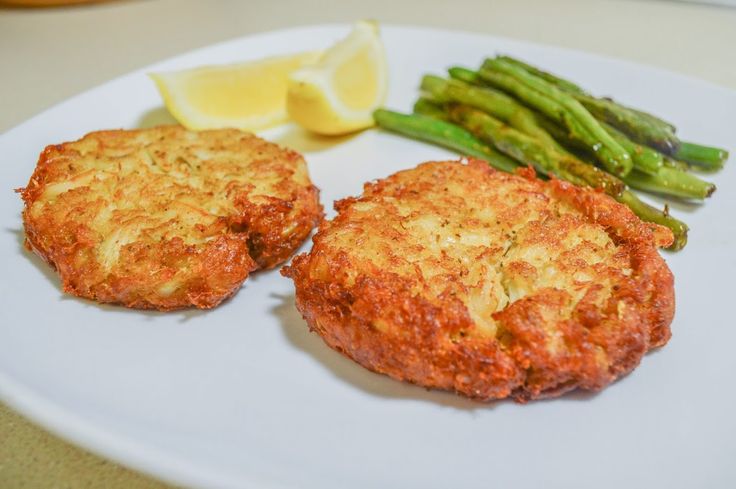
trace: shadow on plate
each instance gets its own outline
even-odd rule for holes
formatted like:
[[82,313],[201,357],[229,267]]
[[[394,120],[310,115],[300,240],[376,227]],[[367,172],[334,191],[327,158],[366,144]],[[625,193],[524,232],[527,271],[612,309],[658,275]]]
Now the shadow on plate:
[[[28,250],[24,245],[25,237],[25,232],[21,229],[16,229],[6,228],[6,232],[14,235],[16,242],[18,246],[19,254],[26,258],[56,289],[59,293],[59,299],[62,301],[71,301],[76,302],[85,307],[90,308],[94,308],[117,313],[136,315],[143,318],[148,321],[152,321],[157,317],[175,314],[179,317],[179,322],[185,322],[199,317],[207,313],[207,310],[191,309],[185,309],[177,311],[165,312],[128,308],[118,305],[104,304],[71,295],[64,292],[61,286],[59,278],[54,269],[35,253]],[[227,304],[224,303],[217,307],[223,307]]]
[[[348,141],[358,135],[361,131],[341,136],[323,136],[312,133],[294,124],[290,124],[265,131],[261,136],[270,141],[302,153],[323,151]],[[136,127],[140,129],[145,129],[163,125],[179,124],[166,108],[162,106],[145,112],[138,120]]]
[[294,124],[291,124],[283,128],[283,132],[280,132],[271,136],[267,132],[263,137],[276,144],[290,148],[301,153],[325,151],[337,145],[347,142],[359,134],[359,131],[351,134],[340,136],[323,136],[312,133]]
[[280,302],[271,310],[279,320],[285,336],[290,343],[316,360],[337,378],[352,385],[373,396],[396,399],[410,399],[435,403],[447,407],[467,411],[482,409],[491,409],[503,403],[507,403],[512,401],[499,401],[487,403],[473,401],[448,392],[429,390],[409,383],[396,381],[386,376],[369,371],[328,347],[318,334],[311,332],[294,304],[294,295],[270,294]]
[[[640,196],[645,196],[651,200],[657,208],[661,209],[666,205],[672,210],[677,212],[692,213],[702,207],[707,201],[700,202],[696,201],[680,200],[642,192],[635,192]],[[678,217],[676,214],[674,217]]]
[[138,121],[137,126],[140,129],[146,129],[163,125],[179,124],[176,120],[165,107],[162,106],[157,108],[150,110],[142,115]]
[[[312,333],[296,308],[294,295],[270,294],[280,302],[270,311],[278,318],[287,339],[291,344],[314,358],[336,377],[370,394],[378,397],[398,399],[411,399],[429,402],[464,411],[487,410],[505,404],[516,404],[508,399],[488,402],[474,401],[449,392],[428,389],[405,382],[396,381],[386,376],[369,371],[356,363],[328,347],[317,333]],[[597,397],[599,392],[582,391],[577,390],[556,398],[536,400],[529,404],[534,404],[550,402],[588,402]]]

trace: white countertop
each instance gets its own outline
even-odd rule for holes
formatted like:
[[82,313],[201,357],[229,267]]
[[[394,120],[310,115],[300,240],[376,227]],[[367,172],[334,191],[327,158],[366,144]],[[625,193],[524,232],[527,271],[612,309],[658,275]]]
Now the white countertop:
[[[199,1],[195,0],[133,0],[101,3],[87,6],[46,9],[0,8],[0,57],[2,61],[0,125],[1,133],[56,103],[110,79],[159,60],[220,41],[264,31],[300,25],[355,21],[361,18],[373,18],[385,23],[421,25],[479,32],[562,46],[626,59],[665,68],[736,89],[736,8],[664,1],[610,0],[549,0],[485,1],[387,0],[323,2],[236,0]],[[68,445],[0,405],[0,487],[168,487]]]

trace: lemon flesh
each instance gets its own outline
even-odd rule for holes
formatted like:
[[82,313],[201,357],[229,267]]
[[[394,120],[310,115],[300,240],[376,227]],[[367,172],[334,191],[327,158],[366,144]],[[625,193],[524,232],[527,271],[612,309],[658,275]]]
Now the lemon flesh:
[[320,52],[308,52],[292,55],[268,58],[248,63],[203,67],[180,71],[151,74],[169,112],[183,125],[189,129],[198,130],[230,127],[247,130],[257,130],[281,123],[287,119],[286,98],[289,73],[307,64],[315,62],[320,56]]
[[329,135],[343,134],[373,126],[372,112],[382,104],[386,97],[388,80],[385,53],[380,38],[377,25],[372,22],[362,21],[356,24],[349,36],[328,49],[316,63],[294,71],[289,77],[287,100],[287,110],[291,119],[313,132]]

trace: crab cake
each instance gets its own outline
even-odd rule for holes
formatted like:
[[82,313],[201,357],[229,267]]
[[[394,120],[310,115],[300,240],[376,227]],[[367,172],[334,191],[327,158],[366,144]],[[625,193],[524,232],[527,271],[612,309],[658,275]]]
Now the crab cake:
[[43,151],[28,186],[20,191],[25,204],[23,215],[27,245],[58,271],[66,293],[106,303],[116,303],[135,308],[169,310],[186,307],[211,308],[236,292],[252,270],[272,267],[289,258],[323,216],[316,187],[311,183],[302,155],[236,129],[190,132],[179,126],[166,126],[142,130],[115,130],[90,133],[78,141],[49,146]]
[[541,182],[530,170],[514,175],[495,171],[484,162],[430,162],[366,185],[362,196],[336,202],[337,217],[321,224],[310,253],[296,256],[283,273],[295,280],[296,304],[309,325],[331,347],[373,371],[432,388],[452,390],[474,399],[487,400],[511,397],[519,401],[555,396],[574,389],[598,390],[635,368],[647,350],[666,344],[674,311],[673,276],[656,249],[673,241],[669,230],[642,222],[628,209],[603,194],[555,180]]

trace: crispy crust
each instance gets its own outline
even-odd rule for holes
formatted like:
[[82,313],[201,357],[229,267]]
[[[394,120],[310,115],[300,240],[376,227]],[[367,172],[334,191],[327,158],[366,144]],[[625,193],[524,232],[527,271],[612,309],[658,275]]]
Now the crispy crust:
[[59,272],[64,292],[106,303],[115,303],[134,308],[168,310],[188,307],[211,308],[236,292],[252,270],[273,267],[290,257],[322,217],[317,190],[311,183],[302,156],[239,130],[190,132],[179,126],[164,126],[145,130],[116,130],[93,132],[76,141],[46,147],[27,186],[19,190],[25,203],[23,217],[27,245]]
[[635,368],[647,350],[666,344],[674,311],[673,276],[656,250],[655,235],[673,237],[642,222],[628,209],[603,194],[555,180],[544,183],[527,170],[516,176],[495,171],[483,162],[430,162],[366,185],[362,196],[336,202],[337,217],[321,224],[310,253],[298,255],[281,272],[295,281],[297,306],[309,325],[331,347],[373,371],[431,388],[450,390],[481,401],[509,397],[519,401],[555,396],[576,388],[596,391]]

